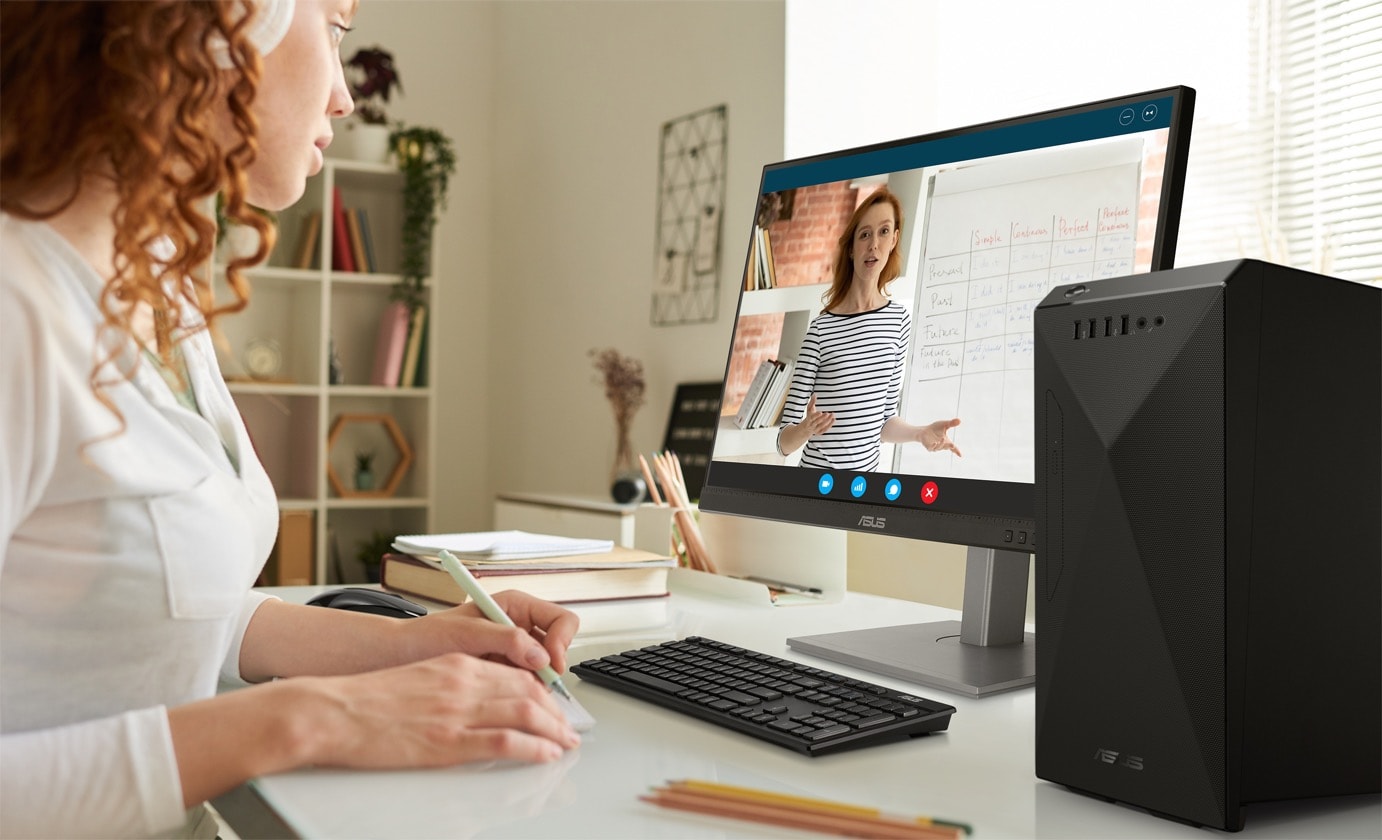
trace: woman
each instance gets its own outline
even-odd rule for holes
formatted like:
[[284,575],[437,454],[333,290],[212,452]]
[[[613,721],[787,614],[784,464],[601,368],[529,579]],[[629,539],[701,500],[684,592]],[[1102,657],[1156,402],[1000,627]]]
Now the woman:
[[896,249],[903,218],[901,202],[884,186],[859,203],[840,239],[831,287],[825,295],[823,312],[810,323],[799,352],[780,424],[777,449],[784,457],[805,445],[799,464],[804,467],[870,471],[879,468],[882,443],[921,443],[927,450],[960,453],[948,434],[961,421],[957,418],[915,427],[897,415],[903,372],[910,339],[911,316],[908,308],[886,297],[889,284],[900,275],[900,258]]
[[[266,235],[257,261],[270,247],[268,226],[248,205],[280,210],[299,199],[332,137],[331,122],[352,112],[338,51],[354,13],[354,0],[234,0],[222,3],[169,1],[153,3],[0,3],[0,414],[0,824],[3,836],[214,835],[215,825],[200,804],[254,776],[306,766],[415,767],[494,759],[552,762],[579,740],[532,671],[548,663],[560,671],[578,619],[560,607],[512,593],[499,599],[521,629],[500,628],[469,605],[411,620],[289,604],[249,590],[276,536],[276,500],[214,361],[206,323],[248,302],[239,262],[227,271],[236,300],[215,305],[193,269],[208,259],[215,231],[204,207],[222,191],[229,217]],[[217,695],[218,676],[255,685]]]

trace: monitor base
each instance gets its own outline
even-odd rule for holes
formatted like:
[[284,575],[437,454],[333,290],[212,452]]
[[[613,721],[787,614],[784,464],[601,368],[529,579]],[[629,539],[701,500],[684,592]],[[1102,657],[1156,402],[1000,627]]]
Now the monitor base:
[[1035,682],[1035,634],[1025,631],[1022,641],[1008,644],[983,646],[961,642],[961,621],[943,621],[923,624],[904,625],[790,638],[786,642],[794,650],[905,681],[976,697],[1023,688]]

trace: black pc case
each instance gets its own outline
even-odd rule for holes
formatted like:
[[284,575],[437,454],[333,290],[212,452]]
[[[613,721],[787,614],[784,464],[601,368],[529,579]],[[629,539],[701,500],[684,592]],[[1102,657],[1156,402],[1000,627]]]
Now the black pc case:
[[1248,259],[1054,288],[1035,311],[1036,589],[1036,774],[1044,780],[1186,822],[1234,831],[1243,828],[1242,805],[1273,800],[1375,792],[1382,786],[1382,296],[1382,289]]

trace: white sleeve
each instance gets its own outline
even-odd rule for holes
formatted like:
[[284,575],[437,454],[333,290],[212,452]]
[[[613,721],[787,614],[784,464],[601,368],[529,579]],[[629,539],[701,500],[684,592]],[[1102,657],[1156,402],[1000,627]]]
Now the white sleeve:
[[52,472],[57,443],[57,418],[56,389],[50,363],[39,369],[52,356],[41,351],[40,342],[46,339],[27,301],[20,300],[7,281],[0,283],[0,312],[4,313],[5,325],[0,331],[0,356],[6,363],[4,375],[0,377],[0,439],[6,448],[6,456],[0,459],[0,567],[2,571],[8,545],[19,524],[36,506],[42,488]]
[[282,600],[275,596],[251,590],[244,596],[240,613],[232,632],[231,643],[225,659],[222,664],[220,675],[223,685],[242,687],[249,684],[242,676],[239,665],[244,636],[249,624],[258,608],[265,602],[271,600]]
[[0,736],[0,837],[117,837],[148,836],[180,827],[187,819],[166,709],[157,707],[62,727]]

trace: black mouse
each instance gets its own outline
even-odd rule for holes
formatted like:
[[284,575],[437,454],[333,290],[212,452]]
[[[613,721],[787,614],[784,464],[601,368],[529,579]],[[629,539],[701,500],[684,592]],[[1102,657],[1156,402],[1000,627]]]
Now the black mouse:
[[395,594],[379,590],[355,587],[351,587],[324,592],[307,601],[309,605],[364,612],[398,618],[410,618],[423,616],[428,612],[426,608]]

